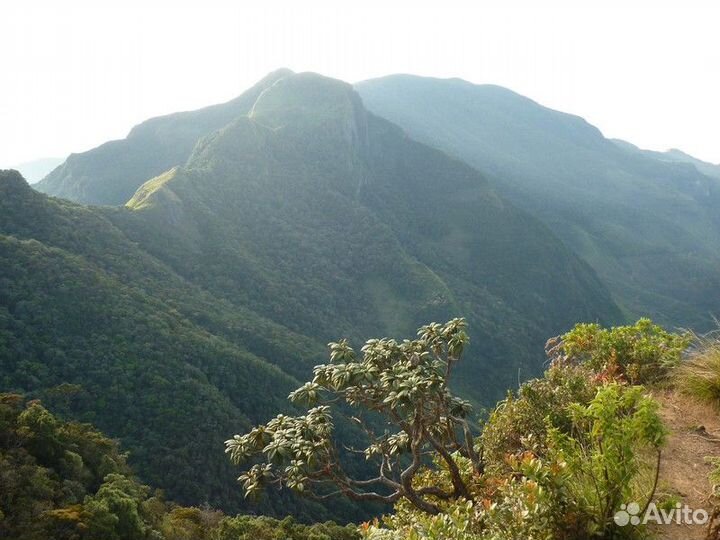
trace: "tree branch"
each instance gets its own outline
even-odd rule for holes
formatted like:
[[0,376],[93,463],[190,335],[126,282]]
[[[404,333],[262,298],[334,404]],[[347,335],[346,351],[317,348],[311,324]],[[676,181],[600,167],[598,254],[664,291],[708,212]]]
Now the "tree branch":
[[468,489],[463,480],[456,462],[444,446],[437,442],[437,441],[433,436],[426,432],[427,439],[433,447],[441,456],[446,463],[451,476],[451,480],[455,491],[455,496],[471,499]]

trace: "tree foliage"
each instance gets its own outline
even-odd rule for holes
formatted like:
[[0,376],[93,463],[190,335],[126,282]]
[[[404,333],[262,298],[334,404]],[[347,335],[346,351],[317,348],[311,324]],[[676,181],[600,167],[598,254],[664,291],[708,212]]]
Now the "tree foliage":
[[[361,500],[378,500],[392,504],[403,497],[425,512],[436,514],[441,511],[433,499],[469,498],[470,494],[457,462],[457,454],[469,459],[477,473],[483,472],[482,459],[476,450],[467,417],[471,410],[470,403],[450,393],[449,383],[452,373],[468,341],[465,320],[454,319],[444,324],[432,323],[419,329],[417,339],[398,342],[391,339],[375,339],[365,342],[359,358],[346,341],[329,344],[331,363],[317,366],[312,380],[290,394],[292,402],[314,405],[305,415],[294,417],[279,416],[243,435],[237,435],[226,442],[227,451],[236,464],[260,457],[260,461],[247,470],[240,478],[248,495],[269,484],[284,485],[301,492],[308,490],[315,496],[324,497],[339,493]],[[330,405],[342,400],[353,409],[362,411],[351,418],[363,427],[368,440],[365,448],[352,450],[377,463],[377,476],[363,479],[352,478],[344,471],[339,452],[333,438],[333,419]],[[451,490],[427,486],[416,490],[413,481],[430,456],[437,455],[451,476]],[[383,432],[377,432],[374,424],[368,421],[367,413],[382,417]],[[336,491],[326,492],[328,486]]]
[[[612,526],[612,517],[623,502],[636,500],[649,505],[654,495],[660,463],[660,452],[665,440],[666,431],[658,415],[658,405],[656,401],[644,394],[644,388],[621,386],[615,382],[600,387],[589,404],[573,403],[568,407],[573,424],[569,434],[553,428],[551,434],[551,446],[555,452],[561,452],[572,473],[570,489],[571,495],[588,515],[588,532],[603,537]],[[650,485],[641,485],[642,493],[633,481],[644,471],[650,471]]]

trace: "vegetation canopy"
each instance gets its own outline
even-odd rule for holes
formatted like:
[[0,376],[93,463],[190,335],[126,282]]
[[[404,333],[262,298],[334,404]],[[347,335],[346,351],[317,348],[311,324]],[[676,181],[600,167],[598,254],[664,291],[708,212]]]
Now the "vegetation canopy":
[[331,522],[302,525],[289,516],[281,521],[266,517],[240,516],[231,517],[205,505],[201,507],[185,507],[166,500],[163,493],[141,483],[134,475],[117,443],[105,436],[90,425],[64,421],[50,412],[38,400],[29,400],[18,394],[0,393],[0,537],[4,540],[161,540],[357,540],[359,536],[355,526],[342,527]]
[[[468,342],[465,319],[454,319],[444,324],[433,323],[420,328],[415,340],[370,339],[357,355],[346,340],[330,344],[330,363],[316,366],[313,379],[290,394],[291,401],[309,407],[304,416],[280,416],[226,442],[226,450],[234,462],[252,464],[240,477],[247,497],[267,486],[287,487],[319,499],[341,494],[356,500],[376,500],[394,504],[394,513],[384,518],[385,528],[376,523],[361,526],[361,534],[369,540],[444,539],[459,540],[589,538],[635,538],[644,533],[643,528],[620,529],[612,518],[623,501],[636,500],[647,506],[656,494],[661,451],[666,433],[655,401],[641,385],[655,381],[668,367],[677,364],[689,338],[668,332],[644,319],[632,325],[609,328],[583,324],[551,341],[547,351],[552,363],[544,377],[528,381],[494,408],[475,438],[470,404],[451,393],[450,380]],[[337,447],[332,426],[338,415],[351,417],[367,437],[365,448]],[[364,478],[348,473],[346,454],[361,453],[377,473]]]

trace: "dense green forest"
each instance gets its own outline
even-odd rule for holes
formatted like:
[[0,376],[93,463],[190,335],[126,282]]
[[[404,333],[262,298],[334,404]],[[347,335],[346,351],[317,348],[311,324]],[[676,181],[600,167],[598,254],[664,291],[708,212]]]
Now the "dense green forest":
[[500,86],[474,84],[458,79],[436,79],[405,75],[395,75],[360,83],[355,86],[369,110],[401,126],[412,137],[443,150],[484,172],[494,189],[541,220],[598,273],[630,318],[649,314],[665,324],[707,331],[714,328],[713,316],[720,312],[720,221],[717,209],[720,205],[720,168],[677,151],[665,153],[641,151],[631,145],[604,138],[600,131],[580,117],[555,111]]
[[0,491],[0,537],[9,540],[267,540],[289,538],[296,540],[354,540],[360,538],[354,526],[343,527],[330,523],[309,526],[297,524],[291,517],[279,522],[270,518],[245,516],[230,517],[208,507],[183,507],[166,500],[162,491],[154,490],[137,480],[116,441],[109,439],[90,425],[64,421],[55,416],[37,400],[28,400],[18,394],[0,394],[0,477],[2,484]]
[[[291,374],[309,370],[315,350],[313,343],[248,311],[230,307],[187,282],[136,247],[98,211],[35,194],[19,175],[10,173],[0,180],[0,226],[0,263],[4,271],[0,280],[0,380],[5,390],[22,390],[49,403],[54,409],[78,419],[92,422],[123,441],[132,454],[130,459],[143,479],[167,490],[178,501],[211,504],[237,510],[245,505],[232,482],[232,471],[222,456],[222,443],[226,431],[259,420],[272,411],[285,407],[284,397],[297,381]],[[298,504],[290,500],[272,500],[253,505],[267,513],[280,513]],[[324,519],[330,515],[319,505],[304,504],[294,510],[310,519]],[[271,357],[277,366],[260,357]]]

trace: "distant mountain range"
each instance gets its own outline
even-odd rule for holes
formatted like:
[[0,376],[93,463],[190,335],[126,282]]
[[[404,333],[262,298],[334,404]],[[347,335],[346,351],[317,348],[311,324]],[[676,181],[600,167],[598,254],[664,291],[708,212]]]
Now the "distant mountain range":
[[[370,336],[409,336],[422,323],[462,315],[470,321],[472,344],[460,369],[460,392],[478,404],[490,404],[518,381],[541,372],[544,340],[579,321],[622,322],[623,315],[594,271],[539,220],[503,197],[482,173],[454,157],[408,137],[399,127],[367,111],[358,93],[345,82],[280,69],[228,104],[152,119],[133,129],[128,137],[70,157],[35,187],[75,203],[34,192],[15,171],[0,177],[0,265],[7,270],[0,280],[0,377],[3,388],[42,398],[63,414],[95,423],[110,435],[122,439],[139,474],[181,502],[195,505],[206,501],[232,511],[245,507],[224,454],[221,439],[289,407],[284,400],[290,389],[309,376],[313,365],[326,360],[325,342],[346,336],[357,345]],[[322,506],[281,495],[262,501],[254,507],[268,513],[295,513],[311,519],[362,515],[348,501]],[[352,440],[353,430],[340,425],[344,438]]]
[[714,164],[696,158],[678,149],[673,149],[663,152],[644,150],[626,141],[618,139],[612,139],[613,142],[622,148],[633,153],[637,153],[663,161],[675,163],[687,163],[692,165],[700,172],[708,176],[720,179],[720,164]]
[[720,314],[720,197],[719,166],[708,164],[677,151],[661,153],[640,150],[630,144],[605,139],[600,131],[579,117],[548,109],[507,89],[489,85],[476,85],[457,79],[444,80],[404,75],[396,75],[360,83],[356,87],[368,109],[404,128],[410,137],[441,149],[483,171],[494,189],[539,219],[583,259],[592,266],[629,318],[647,314],[665,324],[707,330],[716,327],[712,316]]
[[134,127],[125,139],[108,142],[87,152],[70,155],[62,165],[53,171],[37,185],[37,189],[48,194],[87,204],[106,205],[123,205],[132,197],[136,189],[147,180],[171,168],[185,163],[200,138],[223,127],[236,118],[247,114],[261,92],[277,80],[288,74],[289,70],[281,69],[269,74],[254,86],[235,99],[223,104],[211,106],[195,111],[177,113],[151,119]]
[[11,168],[19,171],[28,182],[32,184],[37,183],[50,173],[54,169],[66,160],[63,158],[42,158],[15,165]]

